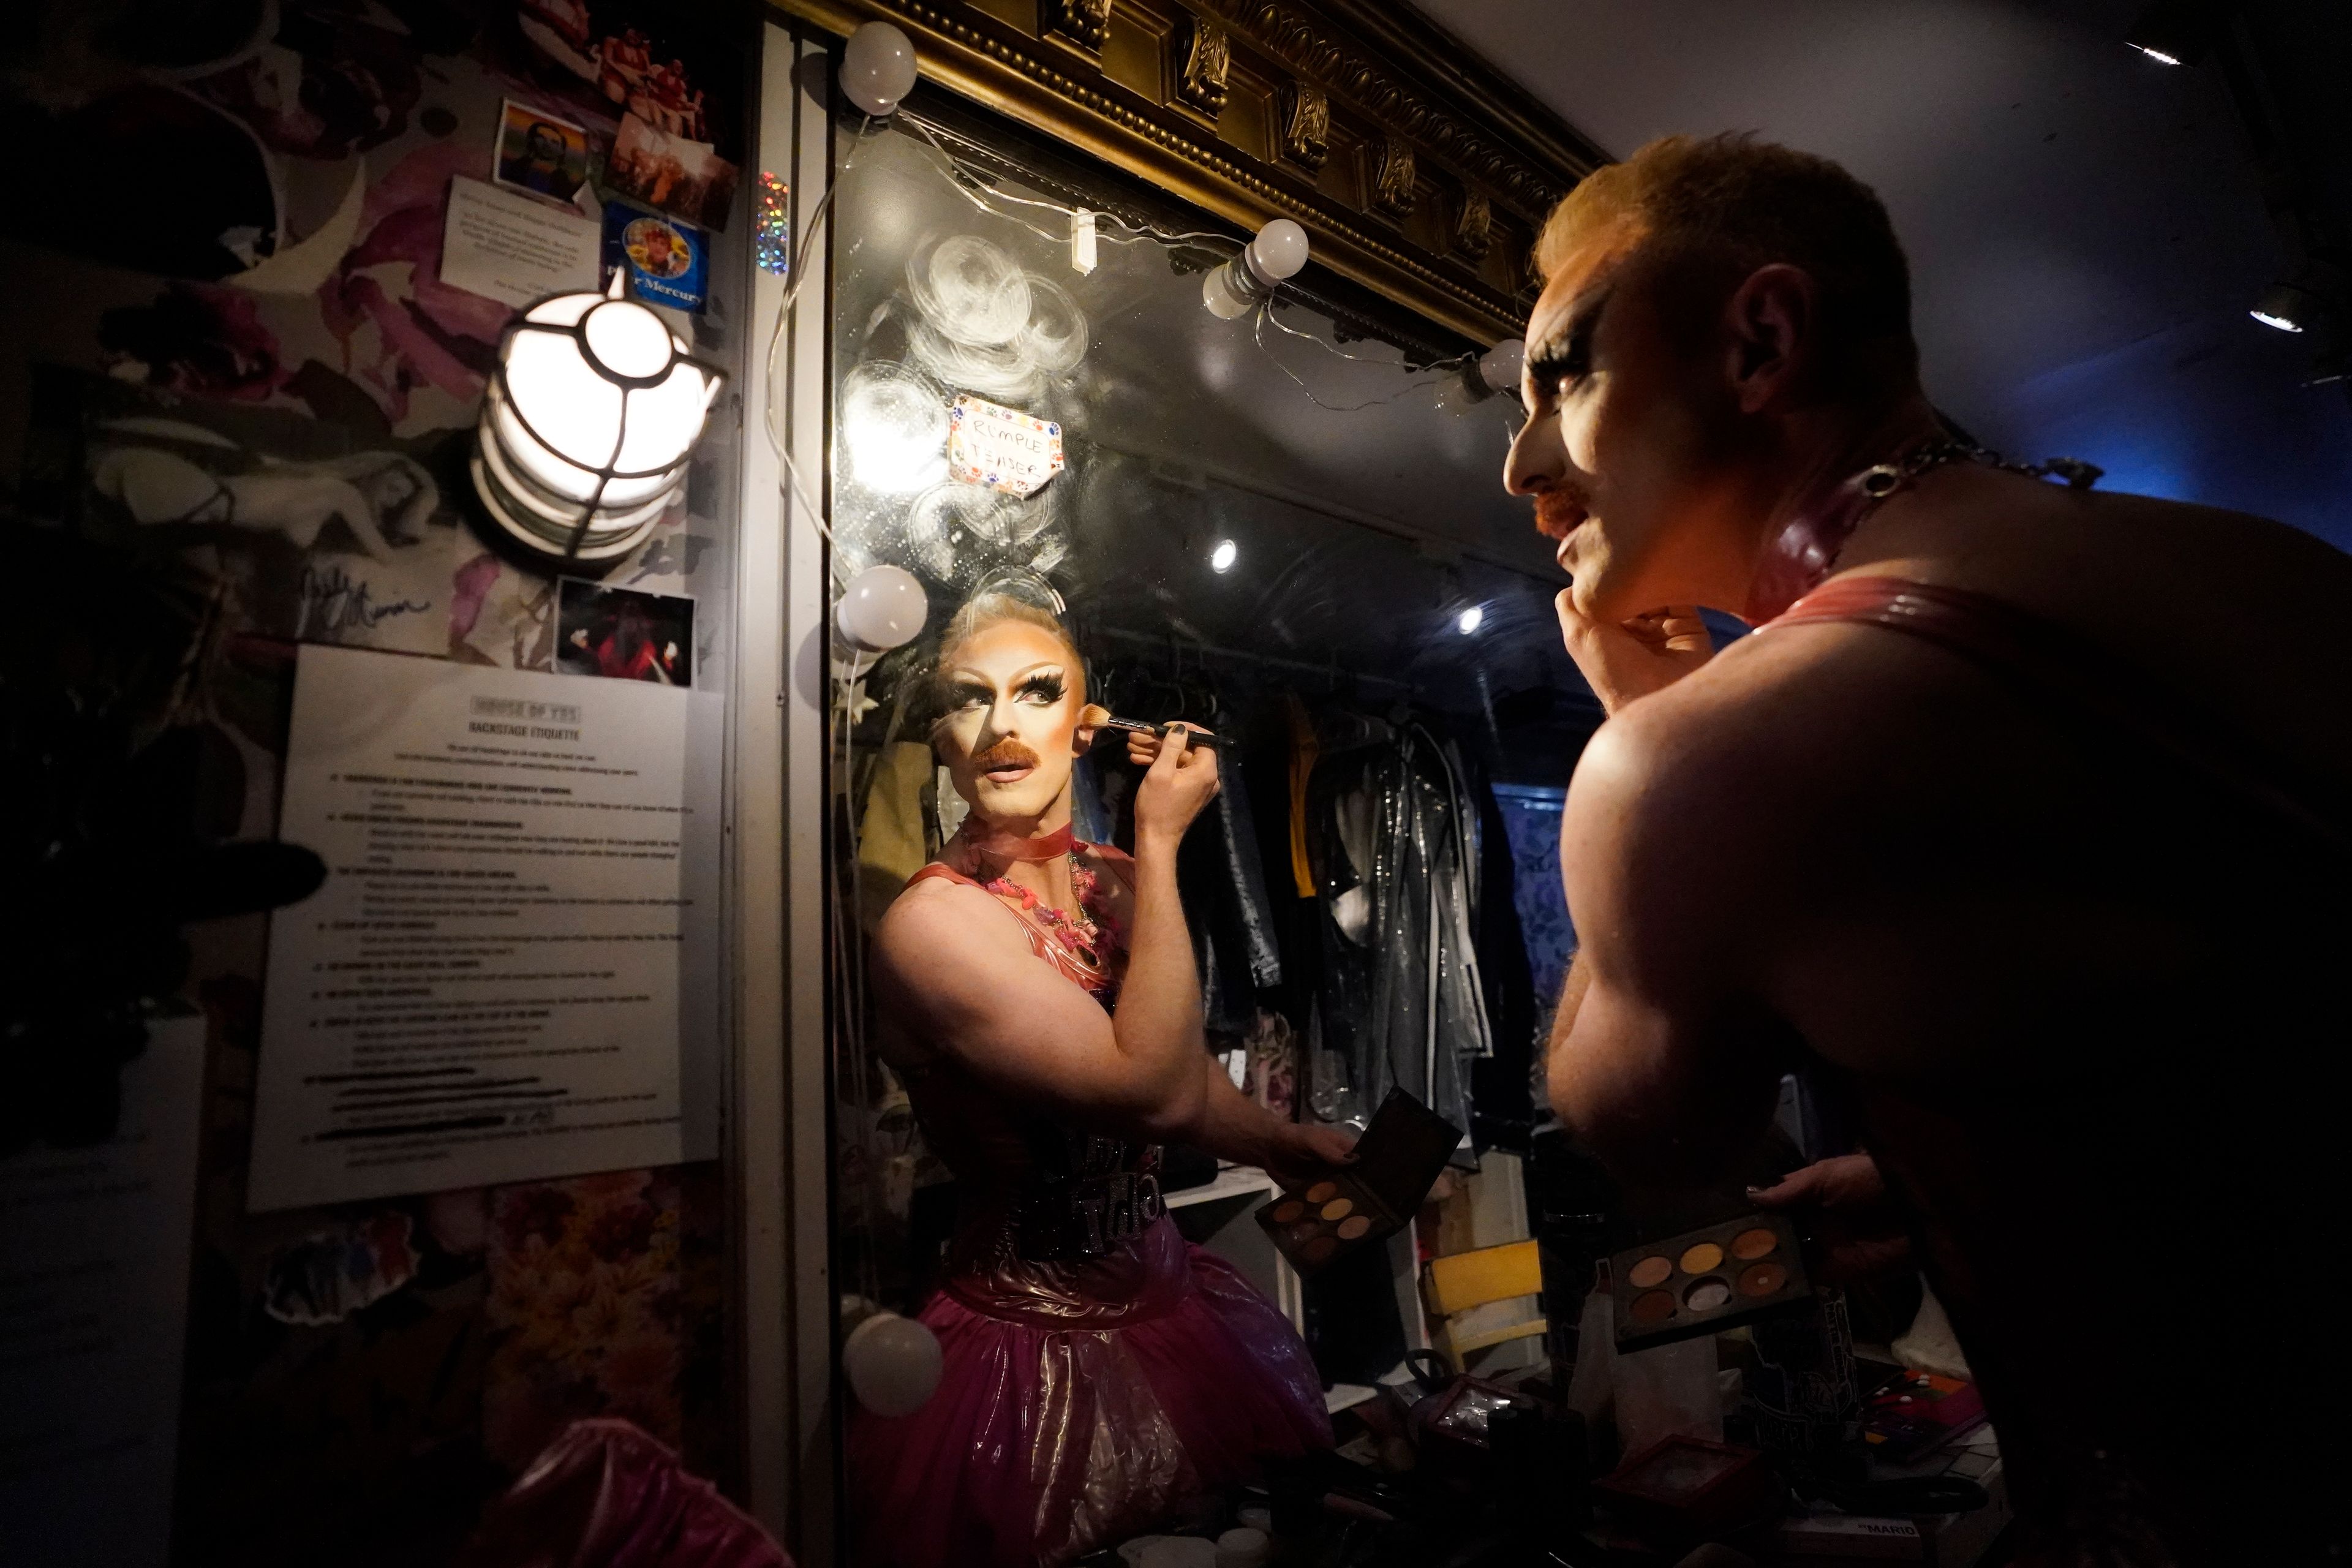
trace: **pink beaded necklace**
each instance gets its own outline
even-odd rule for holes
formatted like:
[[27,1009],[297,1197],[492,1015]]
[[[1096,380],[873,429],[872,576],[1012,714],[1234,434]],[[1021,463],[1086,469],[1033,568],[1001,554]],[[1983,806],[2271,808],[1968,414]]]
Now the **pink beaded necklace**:
[[1045,930],[1058,946],[1088,969],[1102,970],[1101,938],[1107,920],[1097,917],[1097,877],[1074,851],[1069,854],[1076,908],[1075,913],[1046,906],[1033,889],[1016,883],[1003,874],[981,883],[985,891],[1019,903],[1023,910]]

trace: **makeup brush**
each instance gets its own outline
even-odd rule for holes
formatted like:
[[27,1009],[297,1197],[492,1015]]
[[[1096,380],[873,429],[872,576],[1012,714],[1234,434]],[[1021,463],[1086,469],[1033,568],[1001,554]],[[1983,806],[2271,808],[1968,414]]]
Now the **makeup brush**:
[[[1172,726],[1107,716],[1098,721],[1098,728],[1123,733],[1148,734],[1163,740]],[[1190,748],[1215,750],[1220,742],[1219,736],[1187,726]]]

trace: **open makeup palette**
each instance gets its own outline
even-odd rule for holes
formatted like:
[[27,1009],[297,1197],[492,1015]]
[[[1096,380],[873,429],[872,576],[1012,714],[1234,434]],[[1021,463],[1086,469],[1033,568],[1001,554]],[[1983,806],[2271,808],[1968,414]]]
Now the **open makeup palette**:
[[1404,1091],[1391,1088],[1355,1147],[1356,1162],[1340,1173],[1300,1191],[1286,1193],[1257,1211],[1255,1216],[1278,1248],[1302,1273],[1320,1268],[1342,1256],[1385,1239],[1411,1221],[1461,1141],[1461,1131]]
[[1811,1298],[1811,1288],[1804,1271],[1794,1230],[1782,1215],[1755,1215],[1724,1222],[1613,1255],[1611,1265],[1616,1345],[1622,1352],[1666,1343],[1747,1323]]

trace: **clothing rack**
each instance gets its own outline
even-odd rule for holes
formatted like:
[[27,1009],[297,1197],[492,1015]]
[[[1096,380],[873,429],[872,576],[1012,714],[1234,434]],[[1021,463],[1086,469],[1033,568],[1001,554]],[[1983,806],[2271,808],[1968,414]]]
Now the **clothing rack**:
[[1326,664],[1192,641],[1178,641],[1167,633],[1142,633],[1118,627],[1099,626],[1092,628],[1096,635],[1135,647],[1176,650],[1188,654],[1230,660],[1264,668],[1323,677],[1335,683],[1343,676],[1355,684],[1386,687],[1410,696],[1418,694],[1419,683],[1339,668],[1336,664]]

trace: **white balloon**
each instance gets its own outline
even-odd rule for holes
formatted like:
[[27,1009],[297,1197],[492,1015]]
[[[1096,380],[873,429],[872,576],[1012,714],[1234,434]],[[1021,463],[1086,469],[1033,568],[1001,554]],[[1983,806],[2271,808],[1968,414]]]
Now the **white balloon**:
[[835,611],[836,624],[845,637],[862,648],[881,653],[903,645],[921,631],[928,614],[927,596],[919,581],[910,573],[896,565],[877,564],[862,569],[850,582]]
[[877,117],[890,115],[918,79],[917,58],[911,42],[901,29],[889,23],[877,20],[863,24],[850,35],[838,72],[844,91],[860,109]]
[[1480,377],[1487,388],[1496,392],[1515,391],[1520,383],[1525,357],[1525,344],[1523,339],[1506,339],[1496,344],[1478,358],[1477,366]]
[[942,1353],[937,1338],[926,1325],[886,1310],[869,1318],[854,1329],[843,1346],[843,1364],[845,1376],[860,1403],[873,1414],[887,1417],[905,1416],[922,1407],[935,1391],[941,1373]]
[[1164,1536],[1150,1542],[1135,1560],[1139,1568],[1216,1568],[1219,1553],[1214,1543],[1198,1538]]
[[1309,239],[1304,228],[1292,219],[1279,218],[1265,223],[1249,247],[1252,268],[1269,283],[1287,279],[1301,271],[1309,256]]
[[1216,1542],[1216,1568],[1264,1568],[1270,1555],[1271,1542],[1265,1532],[1255,1527],[1239,1526],[1221,1533]]

